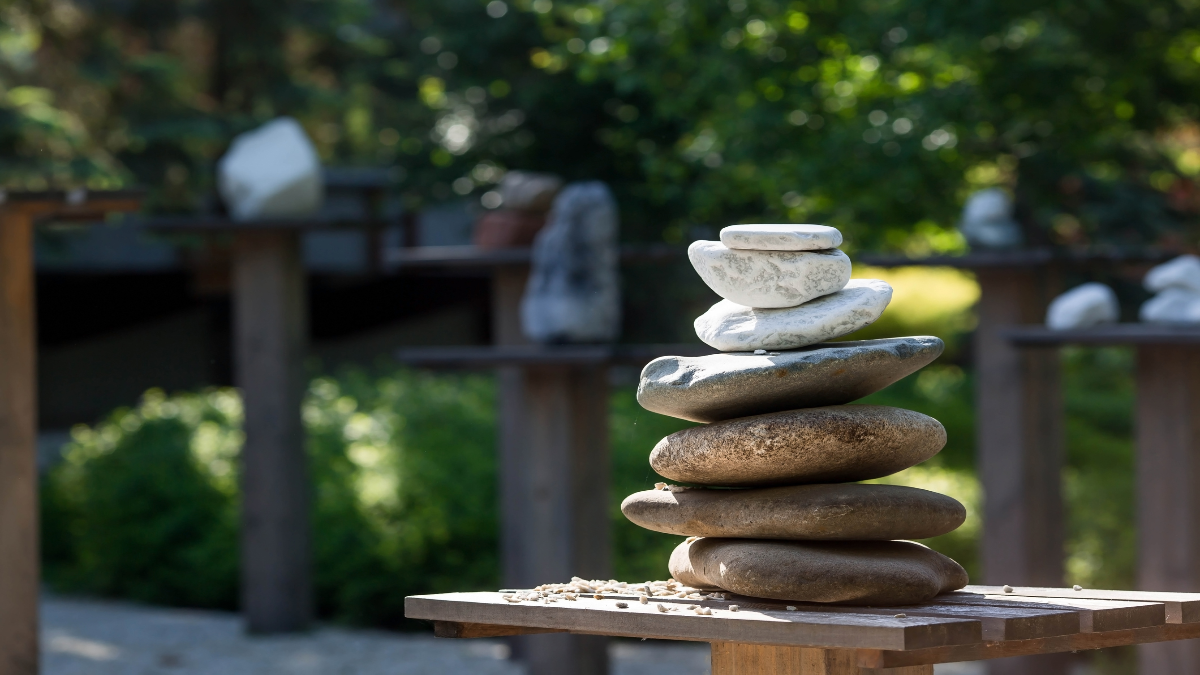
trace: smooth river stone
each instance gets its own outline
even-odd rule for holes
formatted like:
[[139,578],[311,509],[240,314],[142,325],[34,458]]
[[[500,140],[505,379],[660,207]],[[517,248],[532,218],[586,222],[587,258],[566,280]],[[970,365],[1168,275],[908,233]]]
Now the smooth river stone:
[[969,583],[965,570],[953,560],[917,543],[902,541],[872,542],[808,542],[760,541],[740,539],[700,538],[683,542],[672,554],[669,565],[672,575],[682,583],[695,587],[718,588],[745,596],[802,602],[833,603],[851,605],[907,605],[929,601],[939,594],[957,590]]
[[885,310],[892,296],[892,289],[885,281],[869,280],[852,280],[840,291],[815,299],[796,307],[781,309],[758,309],[724,300],[714,305],[694,322],[697,337],[716,350],[728,352],[795,349],[846,335],[873,323]]
[[650,362],[642,372],[636,399],[647,410],[687,420],[707,423],[721,420],[786,410],[848,403],[880,390],[927,365],[942,353],[944,346],[939,338],[930,335],[872,340],[826,343],[795,350],[756,355],[750,352],[718,354],[699,357],[664,356]]
[[951,532],[965,521],[966,511],[962,504],[948,496],[913,487],[867,484],[821,484],[738,490],[674,487],[668,490],[649,490],[631,494],[621,504],[622,513],[633,523],[653,531],[688,536],[767,539],[841,541],[882,541],[898,539],[925,539]]
[[746,224],[725,227],[720,232],[720,240],[727,248],[736,249],[774,251],[804,251],[836,248],[844,241],[839,230],[829,226],[806,224]]
[[851,276],[851,262],[847,255],[836,248],[816,251],[768,251],[731,249],[717,241],[694,241],[688,248],[689,259],[704,282],[721,297],[740,305],[762,308],[779,308],[794,307],[813,299],[836,292],[845,287]]
[[946,441],[946,433],[939,421],[917,412],[885,406],[851,405],[810,408],[739,418],[681,430],[662,439],[651,452],[650,465],[660,475],[679,482],[716,486],[758,486],[788,484],[853,482],[887,476],[929,459],[940,451]]

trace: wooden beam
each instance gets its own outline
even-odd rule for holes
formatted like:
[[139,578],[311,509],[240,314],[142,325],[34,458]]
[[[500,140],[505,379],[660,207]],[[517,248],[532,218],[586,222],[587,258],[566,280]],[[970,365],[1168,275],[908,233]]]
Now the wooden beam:
[[246,437],[242,455],[242,522],[241,545],[242,566],[241,601],[249,632],[270,633],[304,630],[309,626],[313,613],[310,565],[309,485],[301,413],[304,380],[302,366],[306,336],[305,287],[298,235],[291,231],[241,233],[236,238],[233,265],[234,289],[236,378],[243,395]]
[[566,631],[561,629],[541,628],[533,628],[529,627],[443,621],[434,621],[434,637],[460,639],[509,636],[548,633],[561,633]]
[[874,669],[859,670],[853,650],[833,650],[723,642],[712,642],[711,647],[711,675],[932,675],[934,668],[930,665],[878,670]]
[[[976,426],[978,469],[984,492],[982,555],[984,581],[991,584],[1057,586],[1062,584],[1064,547],[1061,471],[1063,463],[1062,421],[1058,349],[1052,348],[1016,348],[1001,333],[1010,326],[1041,322],[1054,288],[1046,266],[979,268],[976,273],[981,289],[977,330],[975,334]],[[1064,675],[1068,664],[1061,658],[989,663],[989,675]]]
[[[1200,347],[1180,345],[1139,345],[1137,352],[1137,411],[1136,422],[1139,556],[1138,567],[1138,585],[1144,589],[1186,592],[1200,592],[1200,421]],[[1171,673],[1177,675],[1200,675],[1200,640],[1146,646],[1139,649],[1140,673]]]
[[39,547],[36,454],[36,353],[32,235],[33,215],[0,207],[0,675],[36,675],[39,666],[38,635]]

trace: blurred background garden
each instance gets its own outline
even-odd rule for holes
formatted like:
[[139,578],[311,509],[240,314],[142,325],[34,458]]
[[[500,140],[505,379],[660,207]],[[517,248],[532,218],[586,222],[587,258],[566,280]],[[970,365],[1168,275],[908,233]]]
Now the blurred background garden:
[[[1190,0],[1071,2],[884,0],[600,0],[5,0],[0,3],[0,184],[11,190],[146,188],[145,212],[157,216],[217,212],[215,166],[235,136],[283,114],[298,119],[327,167],[387,169],[388,207],[399,213],[482,213],[505,172],[521,169],[607,182],[619,204],[622,244],[681,246],[737,222],[811,222],[839,227],[852,257],[870,253],[914,257],[963,254],[969,247],[956,225],[969,194],[992,187],[1009,193],[1026,244],[1064,252],[1191,252],[1196,248],[1200,206],[1200,6]],[[413,593],[500,588],[496,385],[492,375],[414,371],[394,363],[387,348],[313,350],[302,412],[313,486],[314,578],[320,617],[350,624],[406,629],[402,599]],[[41,478],[44,580],[56,591],[175,606],[232,609],[238,605],[238,480],[242,406],[220,355],[185,382],[141,380],[103,411],[70,409],[42,423],[54,446]],[[981,494],[976,472],[971,338],[979,289],[971,272],[945,267],[875,268],[855,262],[855,276],[888,280],[896,294],[882,320],[851,338],[930,334],[947,341],[938,362],[866,400],[925,412],[945,424],[950,443],[935,459],[887,480],[951,494],[969,507],[967,526],[929,543],[978,574]],[[1072,348],[1063,352],[1066,417],[1067,580],[1087,587],[1134,587],[1133,351]],[[687,423],[645,411],[635,402],[636,372],[614,371],[611,406],[613,570],[628,581],[665,578],[665,559],[680,538],[641,530],[620,515],[620,497],[659,481],[645,459],[655,442]],[[54,351],[137,323],[138,307],[162,299],[136,279],[101,287],[104,293],[66,290],[53,272],[82,234],[64,226],[37,232],[45,377],[69,378],[74,359],[55,361]],[[716,299],[679,258],[623,270],[623,343],[695,343],[691,319]],[[369,294],[341,296],[342,311],[326,322],[350,322],[446,292],[423,285],[384,284]],[[1071,272],[1065,286],[1096,279],[1113,285],[1128,316],[1148,297],[1137,274],[1091,269]],[[207,243],[194,236],[142,233],[188,261],[205,260]],[[422,223],[421,236],[453,244],[448,217]],[[88,306],[56,312],[45,302],[79,292]],[[440,344],[444,323],[423,332],[426,343]],[[171,332],[153,348],[170,350]]]

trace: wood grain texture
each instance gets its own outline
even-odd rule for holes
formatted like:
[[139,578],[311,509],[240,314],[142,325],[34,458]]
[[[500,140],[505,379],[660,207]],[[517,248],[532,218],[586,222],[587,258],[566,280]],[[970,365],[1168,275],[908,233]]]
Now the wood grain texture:
[[0,207],[0,675],[35,675],[38,671],[38,593],[39,583],[37,477],[36,468],[36,357],[34,280],[31,215]]
[[468,623],[441,621],[434,621],[434,637],[460,639],[507,636],[548,633],[566,632],[560,629],[536,628],[487,624]]
[[858,666],[853,651],[757,645],[740,643],[714,642],[711,646],[712,675],[932,675],[932,666],[913,666],[894,669],[863,669]]
[[246,438],[242,454],[241,603],[250,633],[272,633],[305,630],[314,616],[310,566],[309,484],[300,407],[304,390],[303,360],[307,333],[305,281],[298,235],[288,232],[250,232],[237,235],[233,259],[236,379],[243,395]]
[[[1141,588],[1182,592],[1200,592],[1200,473],[1200,347],[1178,345],[1141,345],[1137,352],[1137,410],[1136,423],[1138,510],[1138,584]],[[1171,673],[1179,675],[1200,675],[1200,642],[1154,645],[1139,649],[1139,664],[1142,673]]]
[[[1166,623],[1191,623],[1200,622],[1200,593],[1081,589],[1077,591],[1073,588],[1011,587],[1012,591],[1007,595],[1034,598],[1067,598],[1161,603],[1166,608]],[[961,592],[988,595],[1004,595],[1003,587],[998,586],[986,586],[968,585]]]
[[1003,605],[1036,609],[1067,609],[1078,612],[1080,625],[1079,632],[1087,633],[1150,627],[1165,624],[1165,607],[1162,603],[1096,600],[1069,598],[1034,598],[1014,597],[1008,594],[994,595],[980,595],[958,592],[942,596],[942,602],[977,607]]
[[560,601],[547,605],[528,603],[509,604],[496,593],[453,593],[405,598],[405,616],[418,619],[566,629],[574,633],[668,639],[733,642],[831,648],[917,649],[933,646],[981,642],[981,626],[976,620],[935,617],[914,617],[900,619],[890,616],[833,612],[758,610],[750,609],[733,612],[705,602],[714,608],[712,616],[702,616],[677,608],[684,603],[671,603],[678,609],[665,613],[657,610],[657,600],[647,605],[629,602],[626,608],[615,607],[618,600],[582,598],[576,601]]

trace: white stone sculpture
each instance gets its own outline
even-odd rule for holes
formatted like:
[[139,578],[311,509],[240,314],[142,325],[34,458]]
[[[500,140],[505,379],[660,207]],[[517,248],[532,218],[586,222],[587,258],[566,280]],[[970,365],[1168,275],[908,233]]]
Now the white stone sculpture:
[[730,249],[740,249],[770,251],[806,251],[835,248],[842,243],[842,236],[839,230],[829,226],[806,224],[747,224],[724,227],[720,233],[720,242]]
[[998,188],[991,188],[976,192],[970,196],[964,208],[959,228],[970,246],[988,249],[1003,249],[1019,247],[1024,241],[1019,224],[1013,219],[1013,207],[1011,199],[1006,192]]
[[313,145],[300,125],[293,118],[281,117],[235,138],[228,151],[220,160],[217,167],[218,189],[233,219],[241,221],[261,219],[310,216],[319,210],[322,204],[324,188],[319,158]]
[[1143,322],[1156,323],[1180,323],[1185,324],[1200,323],[1200,294],[1178,287],[1169,287],[1143,303],[1139,311],[1139,317]]
[[1163,291],[1169,288],[1181,288],[1200,294],[1200,257],[1188,254],[1179,256],[1167,262],[1152,268],[1145,276],[1143,280],[1144,287],[1148,290],[1155,293]]
[[1119,305],[1116,295],[1109,286],[1094,282],[1081,285],[1059,296],[1052,301],[1047,311],[1046,326],[1053,330],[1064,330],[1090,327],[1101,324],[1114,323],[1119,319]]
[[596,181],[568,185],[559,194],[548,217],[548,223],[538,234],[534,244],[531,275],[521,306],[522,327],[527,337],[542,343],[601,342],[614,340],[619,333],[621,315],[618,273],[618,212],[614,198],[604,183]]
[[502,206],[507,209],[545,212],[551,208],[555,197],[563,186],[563,180],[556,175],[513,170],[506,173],[499,184],[499,192],[502,198]]
[[847,255],[838,249],[829,249],[810,251],[779,251],[731,249],[719,242],[701,240],[692,243],[688,249],[689,259],[699,275],[712,290],[722,297],[740,305],[761,308],[780,308],[797,306],[815,298],[841,290],[851,278],[851,262]]

